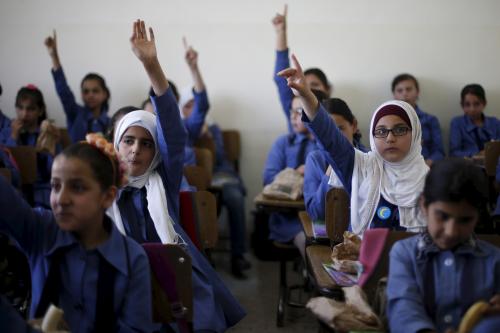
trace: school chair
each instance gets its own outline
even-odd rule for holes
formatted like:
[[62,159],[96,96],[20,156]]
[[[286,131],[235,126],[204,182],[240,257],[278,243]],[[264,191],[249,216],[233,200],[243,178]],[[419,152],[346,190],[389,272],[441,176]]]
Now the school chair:
[[341,188],[332,188],[326,193],[325,212],[325,221],[328,238],[330,239],[332,246],[343,242],[343,233],[348,230],[350,219],[350,200],[349,196],[345,190]]
[[206,190],[210,185],[208,171],[204,168],[195,164],[194,166],[184,166],[183,173],[187,180],[190,185],[194,186],[197,190],[202,191]]
[[201,167],[205,169],[208,176],[209,184],[211,183],[213,172],[214,160],[214,156],[210,151],[209,149],[195,147],[194,150],[196,158],[196,164]]
[[60,137],[59,142],[61,145],[62,149],[64,149],[73,143],[70,136],[69,135],[67,128],[61,128],[63,127],[59,128]]
[[[196,148],[201,149],[206,149],[210,152],[212,159],[212,167],[215,163],[216,149],[215,141],[212,138],[208,137],[202,137],[204,138],[200,138],[194,142],[194,147],[196,152]],[[196,155],[197,159],[198,162],[198,155]]]
[[486,174],[490,177],[495,177],[496,172],[496,168],[500,154],[500,141],[491,141],[493,142],[489,142],[485,143],[485,166]]
[[214,195],[207,191],[201,191],[193,192],[185,191],[180,193],[180,220],[183,228],[198,249],[210,257],[210,252],[217,245],[218,237],[218,228],[216,212],[216,204]]
[[226,158],[232,163],[237,173],[239,173],[239,161],[241,153],[241,138],[239,130],[222,130],[224,147],[225,151]]
[[6,179],[8,183],[11,183],[12,178],[11,171],[7,168],[0,168],[0,176],[2,176]]
[[153,321],[159,323],[176,323],[181,333],[188,333],[193,331],[192,320],[193,322],[193,301],[191,257],[181,246],[172,244],[146,243],[142,245],[145,250],[149,260],[151,272],[153,309]]
[[9,149],[16,162],[20,172],[21,178],[21,188],[26,197],[26,199],[31,206],[34,202],[34,191],[33,186],[37,178],[37,155],[36,148],[31,146],[17,146],[15,147],[9,147]]

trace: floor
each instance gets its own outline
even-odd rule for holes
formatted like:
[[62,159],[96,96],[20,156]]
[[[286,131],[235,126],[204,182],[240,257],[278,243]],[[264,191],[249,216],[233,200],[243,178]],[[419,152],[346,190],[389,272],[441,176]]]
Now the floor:
[[[229,252],[217,252],[212,255],[216,265],[216,269],[219,274],[233,294],[240,302],[247,312],[247,316],[239,323],[227,332],[233,333],[254,332],[318,332],[318,323],[309,310],[302,308],[296,308],[286,307],[285,324],[281,329],[276,326],[276,310],[278,298],[279,272],[279,262],[261,261],[257,259],[250,253],[246,256],[252,264],[252,268],[248,272],[248,280],[236,280],[230,273],[229,256]],[[290,262],[288,268],[288,275],[289,285],[302,282],[301,274],[294,270]],[[293,294],[294,299],[300,296],[297,292]],[[307,301],[308,295],[304,294],[302,298]]]

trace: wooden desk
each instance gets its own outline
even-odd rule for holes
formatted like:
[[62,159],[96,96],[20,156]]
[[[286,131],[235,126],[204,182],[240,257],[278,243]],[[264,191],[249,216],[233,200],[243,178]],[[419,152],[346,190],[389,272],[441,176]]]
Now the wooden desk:
[[330,246],[330,239],[325,237],[323,238],[316,238],[314,237],[313,226],[313,222],[310,217],[307,213],[306,211],[300,211],[298,215],[299,215],[299,219],[302,225],[306,238],[306,247],[313,244],[323,245]]
[[335,283],[324,268],[322,264],[331,262],[331,249],[329,246],[317,245],[312,245],[307,247],[306,248],[306,257],[309,271],[313,276],[317,290],[321,295],[337,299],[343,299],[343,292],[340,286]]
[[261,209],[272,212],[276,212],[280,211],[289,212],[304,210],[305,208],[304,199],[295,200],[291,200],[275,199],[265,197],[261,192],[254,198],[254,202],[257,208],[257,209]]

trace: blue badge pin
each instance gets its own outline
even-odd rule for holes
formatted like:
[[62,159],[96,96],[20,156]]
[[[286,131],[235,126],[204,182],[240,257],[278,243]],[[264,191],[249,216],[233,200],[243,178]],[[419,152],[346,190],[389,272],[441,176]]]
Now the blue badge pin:
[[389,218],[391,216],[391,212],[390,208],[389,208],[385,206],[381,206],[377,211],[377,215],[381,220],[385,220]]

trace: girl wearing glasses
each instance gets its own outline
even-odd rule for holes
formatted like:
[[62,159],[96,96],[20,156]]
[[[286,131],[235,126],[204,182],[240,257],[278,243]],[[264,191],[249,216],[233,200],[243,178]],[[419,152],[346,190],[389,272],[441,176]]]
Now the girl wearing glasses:
[[418,208],[418,198],[423,188],[425,176],[429,170],[421,154],[421,129],[419,120],[413,108],[408,103],[400,101],[390,101],[379,106],[372,116],[370,142],[371,152],[365,153],[355,149],[341,132],[306,84],[304,74],[295,56],[292,56],[293,68],[286,69],[277,74],[287,79],[288,85],[300,99],[304,107],[303,120],[318,140],[318,144],[327,154],[327,160],[341,180],[351,199],[350,229],[360,236],[368,228],[382,227],[415,232],[423,231],[426,224]]
[[106,133],[109,125],[109,119],[108,112],[109,106],[110,92],[103,77],[95,73],[89,73],[81,80],[81,96],[84,106],[78,104],[73,93],[67,83],[65,75],[61,65],[58,53],[56,32],[54,31],[52,36],[46,37],[45,44],[52,61],[52,73],[57,93],[61,101],[66,116],[68,132],[73,142],[84,140],[87,133],[95,132]]

